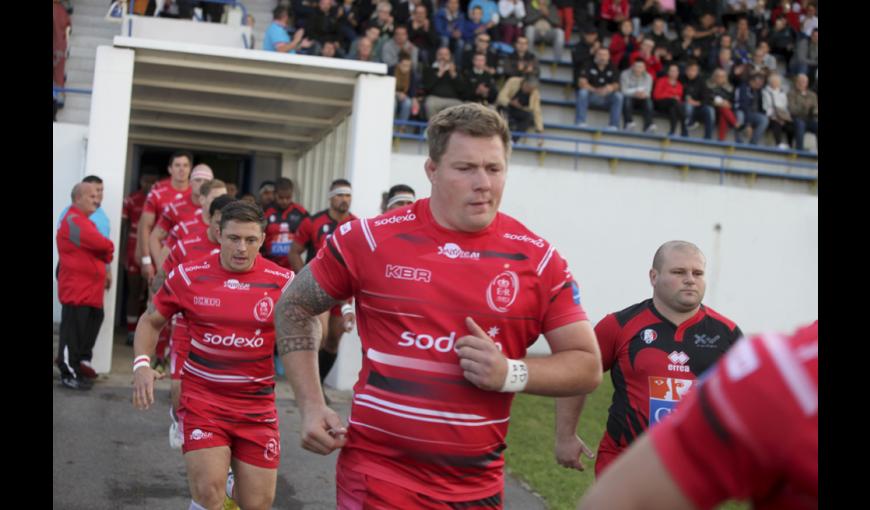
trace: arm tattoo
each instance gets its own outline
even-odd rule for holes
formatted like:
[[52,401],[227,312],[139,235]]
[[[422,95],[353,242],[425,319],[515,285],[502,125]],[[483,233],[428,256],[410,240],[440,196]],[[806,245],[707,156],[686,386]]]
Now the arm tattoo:
[[317,350],[322,333],[320,321],[317,316],[340,302],[327,294],[319,285],[311,273],[307,265],[295,277],[289,288],[280,298],[276,306],[275,320],[276,338],[279,354],[281,355],[296,351],[309,350]]
[[166,278],[166,274],[162,268],[160,268],[154,278],[152,282],[151,290],[152,296],[156,294],[162,286]]

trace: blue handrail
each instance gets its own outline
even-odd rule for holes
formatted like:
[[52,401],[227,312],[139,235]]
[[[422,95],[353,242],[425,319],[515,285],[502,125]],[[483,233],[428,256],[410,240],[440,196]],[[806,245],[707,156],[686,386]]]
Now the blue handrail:
[[[629,161],[650,164],[693,168],[720,172],[720,184],[724,183],[724,173],[750,174],[804,181],[817,181],[817,176],[779,173],[760,169],[745,169],[725,166],[726,159],[777,165],[783,165],[783,162],[736,156],[711,154],[673,149],[664,149],[613,143],[575,139],[562,136],[523,132],[511,132],[512,136],[572,142],[575,146],[574,150],[547,147],[540,147],[524,144],[514,144],[514,148],[535,152],[560,154],[576,158],[583,157],[598,159]],[[597,144],[625,148],[645,150],[654,150],[658,152],[672,152],[676,154],[693,155],[709,158],[719,158],[719,164],[681,162],[635,156],[579,152],[579,144]],[[393,133],[394,138],[410,140],[425,141],[425,133],[416,134],[412,133]],[[395,120],[394,125],[422,128],[426,127],[428,123],[417,121],[405,121]],[[790,163],[789,166],[798,166],[802,168],[817,169],[812,165]]]
[[66,88],[62,88],[53,86],[53,93],[73,93],[84,94],[88,95],[92,94],[92,90],[90,89]]

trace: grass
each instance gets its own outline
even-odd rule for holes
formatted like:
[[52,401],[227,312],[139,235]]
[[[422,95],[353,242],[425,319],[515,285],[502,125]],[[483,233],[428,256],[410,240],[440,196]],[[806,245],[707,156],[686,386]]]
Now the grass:
[[[564,468],[557,464],[554,455],[555,427],[555,402],[552,398],[518,394],[514,400],[505,456],[506,463],[510,472],[522,480],[541,496],[551,510],[573,510],[594,479],[594,461],[583,457],[583,461],[587,468],[584,472]],[[607,413],[612,397],[613,389],[609,374],[605,374],[603,383],[587,400],[578,429],[578,434],[591,449],[596,452],[606,426]],[[745,510],[751,508],[747,504],[730,502],[720,506],[717,510]]]

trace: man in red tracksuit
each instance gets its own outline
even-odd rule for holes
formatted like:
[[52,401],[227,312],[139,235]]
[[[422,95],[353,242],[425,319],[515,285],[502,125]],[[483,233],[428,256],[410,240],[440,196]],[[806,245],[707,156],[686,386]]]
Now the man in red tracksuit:
[[80,368],[81,354],[90,350],[95,343],[98,332],[104,317],[103,306],[104,283],[106,276],[106,265],[112,261],[114,250],[113,243],[102,235],[88,218],[97,208],[98,198],[96,185],[82,181],[73,188],[72,197],[73,203],[63,218],[57,233],[57,243],[59,254],[58,293],[62,308],[60,329],[58,362],[63,386],[78,390],[90,390],[93,384],[81,375]]

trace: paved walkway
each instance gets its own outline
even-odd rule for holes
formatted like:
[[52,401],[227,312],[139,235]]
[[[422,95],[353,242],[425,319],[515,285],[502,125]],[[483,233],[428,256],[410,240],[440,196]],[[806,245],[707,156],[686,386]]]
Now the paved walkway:
[[[91,392],[72,391],[60,386],[58,370],[54,369],[53,415],[53,507],[68,510],[124,510],[128,509],[185,510],[190,502],[183,460],[180,453],[168,447],[169,380],[158,381],[155,406],[147,412],[136,412],[131,405],[132,348],[123,344],[123,337],[117,337],[113,352],[113,373],[100,376]],[[276,389],[282,440],[282,461],[279,470],[274,508],[283,510],[308,509],[329,509],[335,507],[334,469],[337,453],[325,457],[302,450],[299,444],[299,416],[289,384],[281,379]],[[545,509],[543,502],[512,478],[506,475],[505,508],[517,510]],[[346,419],[349,410],[350,392],[327,391],[335,410]]]

